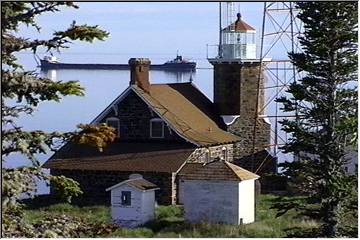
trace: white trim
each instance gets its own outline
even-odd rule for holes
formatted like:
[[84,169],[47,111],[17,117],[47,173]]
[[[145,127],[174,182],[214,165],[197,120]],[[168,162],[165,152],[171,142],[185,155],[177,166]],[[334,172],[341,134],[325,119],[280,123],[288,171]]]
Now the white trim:
[[109,121],[117,121],[118,126],[117,127],[117,136],[120,137],[120,122],[119,118],[113,117],[108,117],[110,118],[106,118],[106,124],[109,125],[108,122]]
[[[166,118],[163,118],[161,114],[154,108],[153,107],[151,104],[134,89],[134,91],[148,106],[168,125],[166,126],[173,126],[170,123]],[[202,146],[197,143],[190,140],[185,137],[178,131],[174,128],[172,127],[173,132],[174,131],[182,138],[186,141],[191,143],[198,147],[200,146]]]
[[225,145],[223,148],[222,146],[222,153],[221,151],[223,159],[223,160],[227,161],[228,157],[227,147],[226,149]]
[[118,116],[118,109],[117,105],[113,105],[112,108],[115,114],[115,116]]
[[119,103],[129,94],[131,89],[132,89],[130,85],[129,87],[114,100],[94,119],[90,124],[98,124],[109,112],[113,107],[115,105]]
[[264,122],[269,124],[270,125],[271,125],[271,121],[270,120],[267,116],[268,115],[259,115],[259,117],[261,117],[264,121]]
[[221,115],[221,117],[224,123],[228,126],[233,124],[237,119],[238,117],[239,119],[240,115]]
[[211,152],[208,147],[207,149],[206,147],[205,152],[205,163],[207,163],[211,161]]
[[[150,120],[150,138],[157,139],[164,138],[164,121],[160,118],[154,118]],[[162,124],[162,132],[161,136],[157,137],[155,137],[153,136],[152,127],[152,123],[154,122],[161,122]]]
[[230,63],[228,64],[235,63],[239,64],[248,63],[252,63],[269,62],[273,59],[271,58],[263,58],[262,60],[260,59],[248,59],[232,58],[234,59],[226,58],[208,58],[208,60],[211,64],[215,64]]

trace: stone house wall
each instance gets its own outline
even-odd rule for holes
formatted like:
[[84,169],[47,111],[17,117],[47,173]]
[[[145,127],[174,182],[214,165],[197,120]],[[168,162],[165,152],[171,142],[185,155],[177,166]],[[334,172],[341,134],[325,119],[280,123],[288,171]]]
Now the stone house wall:
[[[173,178],[173,174],[169,173],[151,172],[128,172],[106,171],[69,170],[51,169],[50,174],[54,176],[64,175],[65,176],[71,178],[79,183],[84,194],[74,199],[74,201],[84,204],[103,204],[110,205],[110,192],[104,191],[108,188],[118,183],[129,179],[129,176],[134,173],[140,173],[143,177],[145,179],[157,185],[160,189],[155,191],[155,200],[162,205],[168,205],[176,201],[175,196],[176,192],[174,193],[172,183],[174,182]],[[55,194],[56,191],[52,185],[50,188],[50,194]]]
[[120,119],[120,138],[123,140],[137,140],[166,141],[185,141],[167,126],[164,121],[164,138],[154,139],[150,137],[150,120],[154,118],[159,118],[159,116],[151,109],[148,106],[143,100],[132,91],[121,101],[121,102],[114,106],[110,112],[99,122],[106,123],[106,119],[111,117]]

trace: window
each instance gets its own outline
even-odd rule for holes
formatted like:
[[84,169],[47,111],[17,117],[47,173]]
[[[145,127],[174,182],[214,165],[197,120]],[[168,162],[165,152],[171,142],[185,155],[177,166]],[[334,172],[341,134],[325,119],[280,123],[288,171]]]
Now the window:
[[226,147],[223,147],[222,150],[222,156],[223,160],[227,160],[227,151]]
[[248,33],[247,36],[247,44],[255,44],[255,33]]
[[110,117],[112,118],[108,118],[107,117],[106,122],[107,125],[116,129],[116,133],[119,138],[120,136],[120,123],[118,118]]
[[164,123],[161,119],[157,118],[150,120],[150,137],[153,138],[164,138]]
[[131,192],[129,191],[122,191],[121,194],[121,204],[125,206],[130,206],[131,204]]

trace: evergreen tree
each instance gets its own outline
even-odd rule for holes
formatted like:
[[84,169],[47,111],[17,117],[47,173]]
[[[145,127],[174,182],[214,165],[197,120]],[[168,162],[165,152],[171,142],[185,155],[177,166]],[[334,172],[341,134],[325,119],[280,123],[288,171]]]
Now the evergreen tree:
[[284,112],[298,112],[298,119],[287,119],[281,122],[284,131],[292,136],[283,148],[285,153],[293,153],[301,160],[293,162],[287,162],[281,165],[292,183],[305,197],[305,202],[292,202],[286,201],[274,207],[280,209],[279,216],[290,209],[295,208],[310,216],[319,218],[322,223],[321,236],[332,237],[344,234],[341,224],[341,216],[352,207],[353,213],[357,215],[357,176],[349,176],[344,169],[347,162],[344,156],[351,146],[357,144],[357,48],[357,2],[320,2],[311,1],[296,3],[300,11],[297,17],[304,23],[304,33],[299,39],[303,53],[289,53],[290,58],[298,72],[302,72],[304,77],[296,83],[291,84],[288,91],[290,97],[282,97],[277,100],[282,103]]
[[[97,126],[79,125],[79,129],[74,132],[61,133],[57,132],[47,133],[43,131],[24,131],[22,127],[17,125],[17,119],[24,114],[31,115],[41,101],[60,101],[62,97],[70,95],[83,96],[84,90],[77,81],[62,82],[40,77],[35,71],[25,71],[18,62],[15,54],[22,51],[30,50],[35,54],[39,48],[49,51],[58,51],[62,48],[67,48],[71,41],[78,40],[90,42],[96,39],[104,40],[109,34],[95,26],[77,25],[74,21],[67,30],[54,32],[52,39],[29,39],[19,36],[18,30],[21,25],[26,25],[30,27],[35,27],[40,33],[41,29],[36,22],[36,17],[44,13],[57,12],[63,6],[78,8],[75,4],[68,2],[1,2],[1,25],[2,45],[1,49],[2,65],[2,77],[1,81],[2,95],[1,101],[2,113],[2,190],[1,194],[2,204],[2,236],[13,237],[43,237],[66,236],[71,231],[76,232],[73,227],[77,224],[57,219],[49,219],[37,227],[23,222],[21,205],[18,199],[24,194],[31,195],[36,189],[36,179],[51,181],[67,200],[81,193],[78,183],[63,176],[49,176],[42,171],[40,164],[34,155],[45,153],[49,150],[55,150],[65,141],[70,141],[97,146],[100,150],[115,138],[114,129],[104,125]],[[26,156],[29,160],[29,166],[18,168],[4,168],[7,155],[18,153]]]

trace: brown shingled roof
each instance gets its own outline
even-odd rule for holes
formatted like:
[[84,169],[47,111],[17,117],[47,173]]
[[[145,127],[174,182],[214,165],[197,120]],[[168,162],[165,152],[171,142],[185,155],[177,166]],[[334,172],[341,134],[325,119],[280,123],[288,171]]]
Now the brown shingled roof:
[[133,88],[137,94],[141,97],[181,136],[193,143],[199,146],[204,146],[228,143],[237,142],[241,139],[237,136],[225,131],[220,128],[223,124],[213,108],[213,103],[205,96],[191,83],[184,83],[182,84],[152,84],[150,90],[150,94],[145,92],[137,86],[133,86]]
[[183,166],[178,174],[180,176],[182,176],[193,172],[197,170],[203,166],[204,164],[205,163],[189,162],[187,163]]
[[144,179],[132,179],[131,181],[127,182],[127,184],[142,190],[147,190],[154,189],[158,188],[158,186]]
[[115,155],[96,157],[66,158],[68,159],[51,159],[42,166],[45,168],[57,169],[80,170],[117,171],[160,172],[166,172],[170,173],[175,172],[181,167],[193,151],[193,149],[179,149],[181,150],[158,151],[150,152],[132,153]]
[[190,143],[171,142],[171,143],[164,141],[140,141],[136,142],[132,141],[117,141],[113,142],[105,147],[101,153],[96,147],[83,144],[78,144],[70,142],[66,143],[63,147],[53,155],[50,159],[60,159],[73,158],[104,157],[113,155],[117,155],[139,153],[145,153],[157,151],[180,150],[190,149],[194,149],[194,145]]
[[187,163],[180,172],[181,179],[188,180],[219,180],[236,181],[240,181],[259,178],[259,176],[253,173],[233,164],[226,161],[218,160],[211,162],[201,166],[197,165],[191,165],[186,168]]
[[155,189],[153,190],[159,189],[158,186],[142,178],[137,178],[135,179],[130,179],[119,183],[106,189],[106,191],[108,191],[118,187],[124,184],[126,184],[132,186],[141,190],[150,190]]

